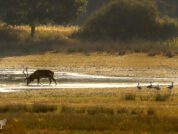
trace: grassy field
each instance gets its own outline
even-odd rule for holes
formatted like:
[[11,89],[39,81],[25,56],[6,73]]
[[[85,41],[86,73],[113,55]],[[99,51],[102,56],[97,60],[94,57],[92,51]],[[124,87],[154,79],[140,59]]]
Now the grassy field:
[[7,118],[8,120],[7,126],[0,132],[6,134],[33,134],[31,133],[40,134],[103,134],[112,134],[124,133],[122,134],[131,133],[154,133],[161,134],[165,133],[178,134],[178,111],[177,107],[178,101],[178,91],[176,88],[171,92],[166,89],[159,91],[144,89],[140,91],[134,88],[132,89],[82,89],[74,90],[70,89],[66,90],[49,90],[27,91],[16,93],[1,94],[0,103],[0,119]]

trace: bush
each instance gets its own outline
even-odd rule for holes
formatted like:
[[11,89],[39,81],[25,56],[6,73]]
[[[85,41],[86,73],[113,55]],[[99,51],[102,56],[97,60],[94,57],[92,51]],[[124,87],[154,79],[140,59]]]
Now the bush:
[[156,101],[166,101],[170,99],[171,95],[169,94],[162,94],[158,93],[157,95],[156,93],[155,100]]
[[169,51],[168,51],[163,54],[163,55],[169,58],[173,58],[175,55],[173,52]]
[[128,114],[129,112],[130,111],[126,108],[118,108],[117,110],[117,114]]
[[0,106],[0,113],[14,112],[24,112],[28,111],[28,107],[25,105],[17,104],[13,104],[15,105],[4,105]]
[[87,110],[88,114],[94,115],[97,114],[106,114],[113,115],[114,114],[114,110],[110,108],[100,107],[89,107]]
[[165,19],[162,20],[158,15],[158,11],[155,2],[146,0],[113,0],[106,5],[105,5],[99,10],[92,15],[84,24],[81,30],[81,33],[82,37],[89,37],[93,39],[119,39],[124,40],[134,38],[140,38],[153,39],[169,37],[175,36],[175,35],[177,31],[177,25],[175,25],[175,23],[168,21]]
[[155,108],[151,108],[151,107],[147,109],[147,115],[151,116],[156,114],[155,110],[153,109]]
[[130,101],[134,101],[136,98],[136,94],[134,93],[129,93],[124,96],[124,100]]
[[11,105],[13,104],[9,105],[4,105],[0,106],[0,113],[15,112],[29,112],[40,113],[53,112],[57,110],[57,106],[53,105],[37,104],[28,105],[16,104]]
[[62,105],[61,108],[61,113],[72,113],[81,114],[85,113],[85,108],[75,107],[68,106]]
[[142,115],[143,114],[143,110],[139,108],[135,108],[131,110],[131,114],[134,115]]
[[53,105],[37,104],[33,104],[35,105],[32,105],[32,112],[39,113],[53,112],[57,110],[57,106]]

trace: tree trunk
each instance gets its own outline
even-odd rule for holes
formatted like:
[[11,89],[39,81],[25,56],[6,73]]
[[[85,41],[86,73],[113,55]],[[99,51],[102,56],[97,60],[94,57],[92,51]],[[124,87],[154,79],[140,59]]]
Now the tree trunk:
[[31,27],[31,37],[33,38],[35,36],[36,30],[36,26],[34,25],[29,26]]

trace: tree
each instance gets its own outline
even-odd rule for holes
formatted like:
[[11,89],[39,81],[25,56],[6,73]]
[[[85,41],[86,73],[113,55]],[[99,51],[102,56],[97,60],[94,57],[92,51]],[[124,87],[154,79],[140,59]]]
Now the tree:
[[86,20],[84,19],[87,19],[88,15],[89,17],[90,15],[101,7],[102,7],[102,5],[107,3],[107,2],[111,0],[88,0],[88,3],[87,8],[85,13],[81,15],[79,19],[78,18],[77,23],[81,24],[82,23]]
[[153,0],[111,0],[111,1],[96,12],[87,20],[82,28],[81,32],[84,36],[93,38],[93,37],[97,39],[97,38],[101,39],[105,38],[114,39],[129,39],[135,37],[143,37],[148,38],[146,37],[154,36],[156,33],[156,28],[157,26],[156,19],[158,15],[156,5]]
[[177,36],[178,27],[177,22],[176,20],[168,18],[166,19],[162,19],[159,15],[159,14],[155,0],[110,0],[109,2],[104,5],[87,19],[79,33],[83,38],[89,38],[99,40],[107,39],[112,40],[129,40],[135,38],[152,39],[150,40],[157,39],[162,39],[171,38]]
[[34,37],[37,25],[51,23],[64,24],[72,20],[85,10],[87,4],[87,0],[0,0],[1,7],[0,5],[0,7],[3,14],[1,15],[4,22],[11,25],[22,25],[26,24],[30,26],[31,28],[31,36]]

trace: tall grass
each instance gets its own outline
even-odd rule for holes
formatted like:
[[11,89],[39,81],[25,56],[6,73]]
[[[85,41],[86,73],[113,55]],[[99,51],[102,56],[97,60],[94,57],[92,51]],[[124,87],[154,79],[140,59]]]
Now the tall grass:
[[136,99],[136,94],[134,93],[128,93],[124,96],[124,100],[129,101],[135,101]]
[[[140,91],[132,89],[98,89],[90,90],[92,89],[76,90],[59,90],[33,91],[27,93],[22,92],[18,93],[6,94],[1,94],[0,111],[0,119],[7,118],[8,121],[7,124],[2,131],[2,133],[9,134],[11,133],[16,134],[36,133],[43,134],[66,134],[75,133],[94,134],[92,133],[100,134],[102,133],[107,134],[114,133],[112,134],[125,133],[156,133],[160,134],[173,133],[178,133],[177,110],[177,94],[177,90],[175,87],[174,91],[175,99],[171,101],[155,101],[155,96],[159,93],[155,91],[151,90],[152,94],[150,99],[142,101],[143,100],[137,99],[141,96],[149,95],[146,88]],[[126,100],[122,98],[129,93],[136,94],[135,100]],[[167,89],[159,91],[161,95],[168,93]],[[25,100],[25,104],[21,103]],[[26,99],[28,95],[28,100]],[[39,102],[46,102],[42,103]]]
[[157,93],[155,96],[155,101],[166,101],[170,100],[171,96],[171,94],[169,93],[165,93],[167,94],[163,93],[165,94]]
[[30,27],[28,26],[13,26],[15,27],[10,26],[6,26],[1,24],[0,27],[0,41],[3,42],[25,42],[30,41],[31,43],[36,42],[46,42],[44,41],[53,42],[59,42],[68,39],[69,36],[74,32],[78,30],[78,27],[76,26],[65,26],[67,27],[61,26],[50,26],[44,25],[37,27],[36,34],[34,38],[31,38],[30,35]]
[[38,113],[42,113],[53,112],[57,110],[57,106],[53,105],[45,104],[35,104],[37,103],[30,105],[21,104],[17,104],[3,105],[0,106],[0,113],[10,113],[23,112]]

